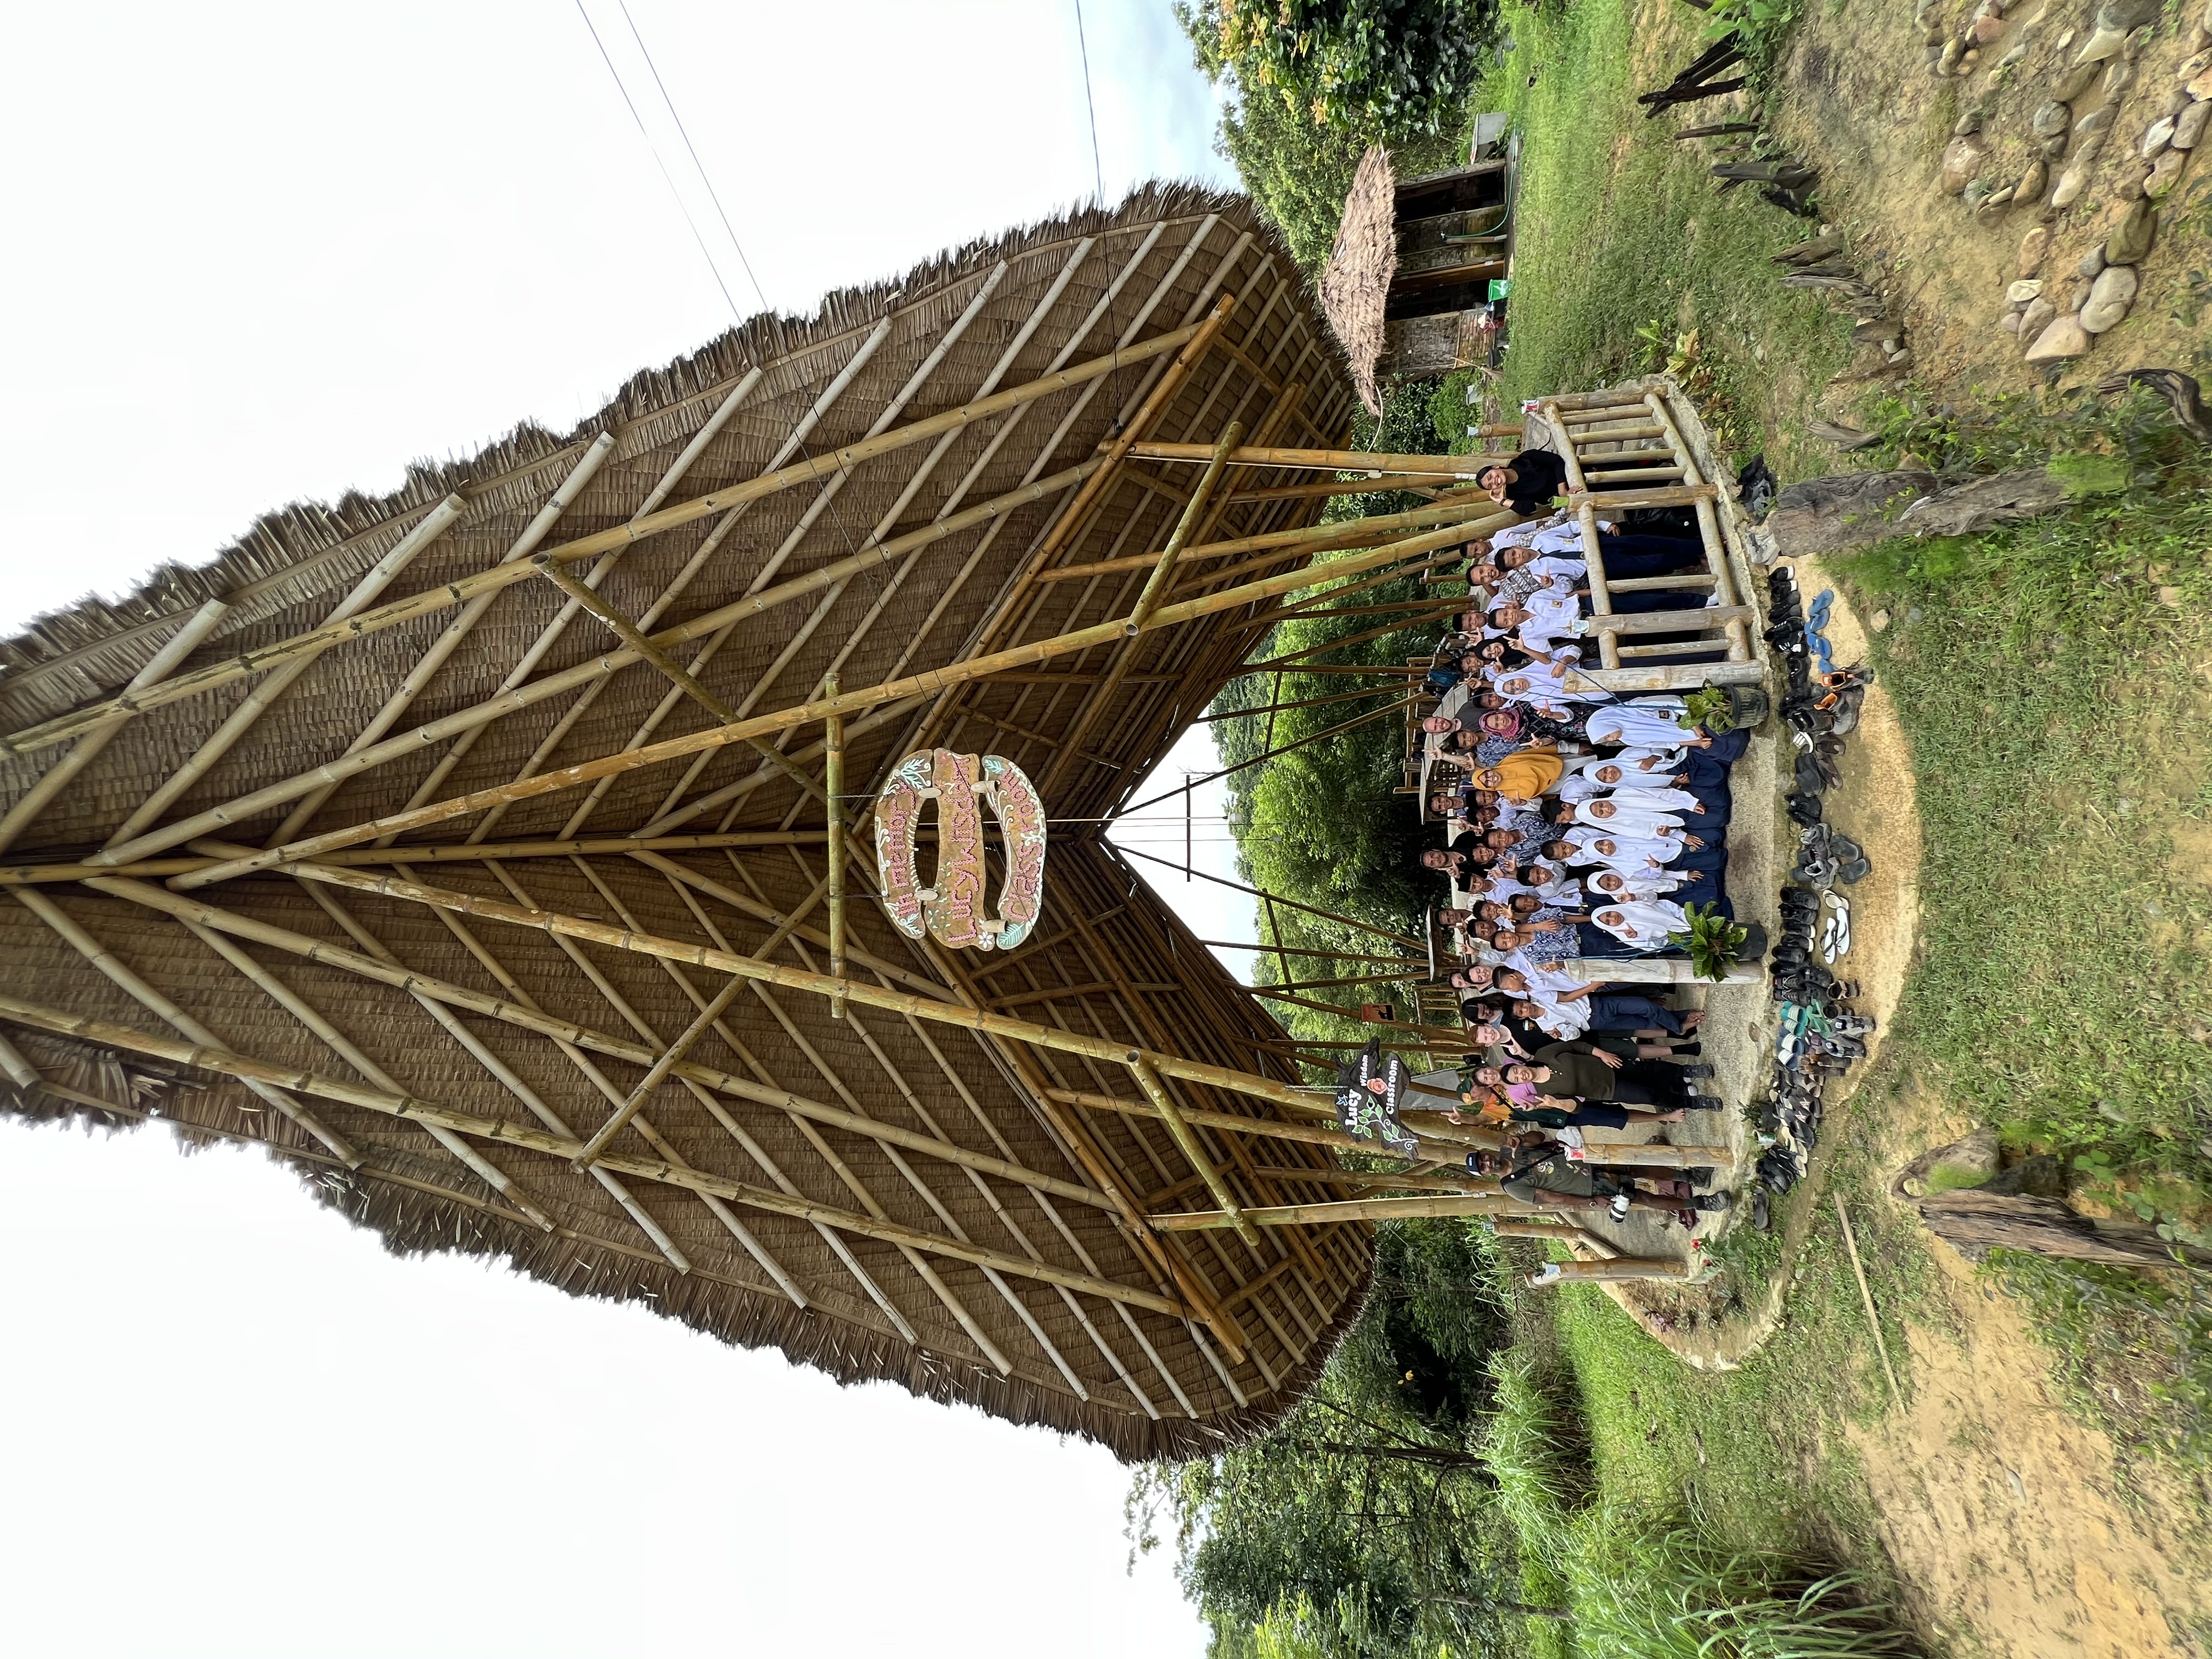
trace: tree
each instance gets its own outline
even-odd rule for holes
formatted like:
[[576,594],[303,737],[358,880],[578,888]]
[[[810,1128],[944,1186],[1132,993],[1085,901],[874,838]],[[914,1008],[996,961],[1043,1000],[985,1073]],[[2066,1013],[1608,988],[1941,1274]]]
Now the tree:
[[[1438,106],[1431,125],[1401,130],[1361,118],[1316,123],[1310,112],[1262,78],[1266,67],[1257,58],[1230,52],[1224,43],[1224,0],[1185,1],[1176,7],[1178,21],[1192,41],[1197,65],[1211,82],[1230,93],[1220,119],[1216,149],[1235,167],[1249,194],[1284,234],[1297,263],[1310,272],[1319,270],[1329,253],[1358,159],[1370,143],[1386,142],[1402,177],[1443,170],[1461,162],[1470,125],[1462,106],[1468,85],[1462,84]],[[1457,4],[1417,9],[1458,10]],[[1231,9],[1250,0],[1228,0]],[[1492,0],[1480,0],[1486,15]]]
[[1495,0],[1203,0],[1202,14],[1216,30],[1222,56],[1247,68],[1248,85],[1271,92],[1316,125],[1382,139],[1439,132],[1449,124],[1475,81],[1495,18]]

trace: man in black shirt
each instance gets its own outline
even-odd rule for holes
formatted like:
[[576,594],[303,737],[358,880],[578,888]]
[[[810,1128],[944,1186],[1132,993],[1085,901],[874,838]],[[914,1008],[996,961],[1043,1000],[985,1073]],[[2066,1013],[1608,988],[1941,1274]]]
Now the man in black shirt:
[[1477,481],[1493,501],[1509,506],[1526,518],[1548,511],[1551,501],[1563,491],[1567,477],[1562,457],[1551,451],[1523,450],[1503,464],[1485,469]]

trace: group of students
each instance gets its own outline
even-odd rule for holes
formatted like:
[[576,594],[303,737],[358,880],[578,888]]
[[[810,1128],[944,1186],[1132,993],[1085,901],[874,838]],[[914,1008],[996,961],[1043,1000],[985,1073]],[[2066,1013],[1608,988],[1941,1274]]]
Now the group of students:
[[[1693,903],[1731,915],[1724,882],[1731,765],[1746,750],[1747,731],[1711,735],[1687,723],[1685,700],[1668,694],[1618,699],[1582,672],[1589,600],[1580,530],[1566,513],[1528,521],[1469,544],[1469,607],[1439,645],[1429,685],[1442,699],[1425,720],[1425,817],[1443,821],[1445,842],[1420,858],[1456,890],[1435,918],[1462,964],[1451,976],[1478,1054],[1469,1068],[1416,1079],[1425,1107],[1509,1128],[1506,1150],[1471,1155],[1468,1166],[1532,1206],[1670,1209],[1685,1223],[1730,1200],[1694,1190],[1703,1172],[1595,1164],[1583,1154],[1582,1130],[1670,1121],[1723,1103],[1701,1090],[1711,1070],[1698,1058],[1698,1012],[1672,1009],[1644,987],[1593,981],[1562,966],[1569,960],[1678,953]],[[1659,577],[1704,568],[1705,548],[1694,534],[1603,529],[1601,552],[1607,578]],[[1541,510],[1562,483],[1555,455],[1528,451],[1484,476],[1485,488],[1522,511]],[[1690,610],[1709,602],[1705,594],[1659,588],[1613,595],[1615,611]]]

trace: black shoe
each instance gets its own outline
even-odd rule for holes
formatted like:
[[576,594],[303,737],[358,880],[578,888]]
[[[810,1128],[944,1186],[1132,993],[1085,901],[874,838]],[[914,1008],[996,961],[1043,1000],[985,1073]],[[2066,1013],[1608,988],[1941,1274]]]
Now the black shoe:
[[1714,1073],[1713,1067],[1710,1064],[1698,1063],[1681,1067],[1682,1075],[1687,1079],[1704,1079],[1711,1077]]
[[1716,1166],[1696,1166],[1684,1171],[1684,1176],[1694,1187],[1704,1187],[1711,1185],[1717,1178]]
[[1718,1111],[1726,1110],[1726,1103],[1718,1097],[1705,1095],[1694,1095],[1690,1097],[1686,1109]]
[[1733,1194],[1723,1192],[1698,1195],[1690,1200],[1688,1207],[1699,1212],[1707,1213],[1724,1212],[1732,1208],[1735,1200]]

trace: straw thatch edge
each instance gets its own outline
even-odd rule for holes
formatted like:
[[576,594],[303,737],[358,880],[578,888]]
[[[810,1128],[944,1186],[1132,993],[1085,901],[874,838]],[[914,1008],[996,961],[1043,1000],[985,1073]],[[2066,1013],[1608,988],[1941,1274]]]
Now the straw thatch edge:
[[1385,315],[1389,289],[1396,272],[1394,179],[1387,150],[1377,143],[1363,154],[1346,202],[1333,250],[1318,282],[1317,295],[1322,312],[1346,353],[1351,379],[1364,405],[1376,416],[1382,412],[1376,371],[1385,344]]

